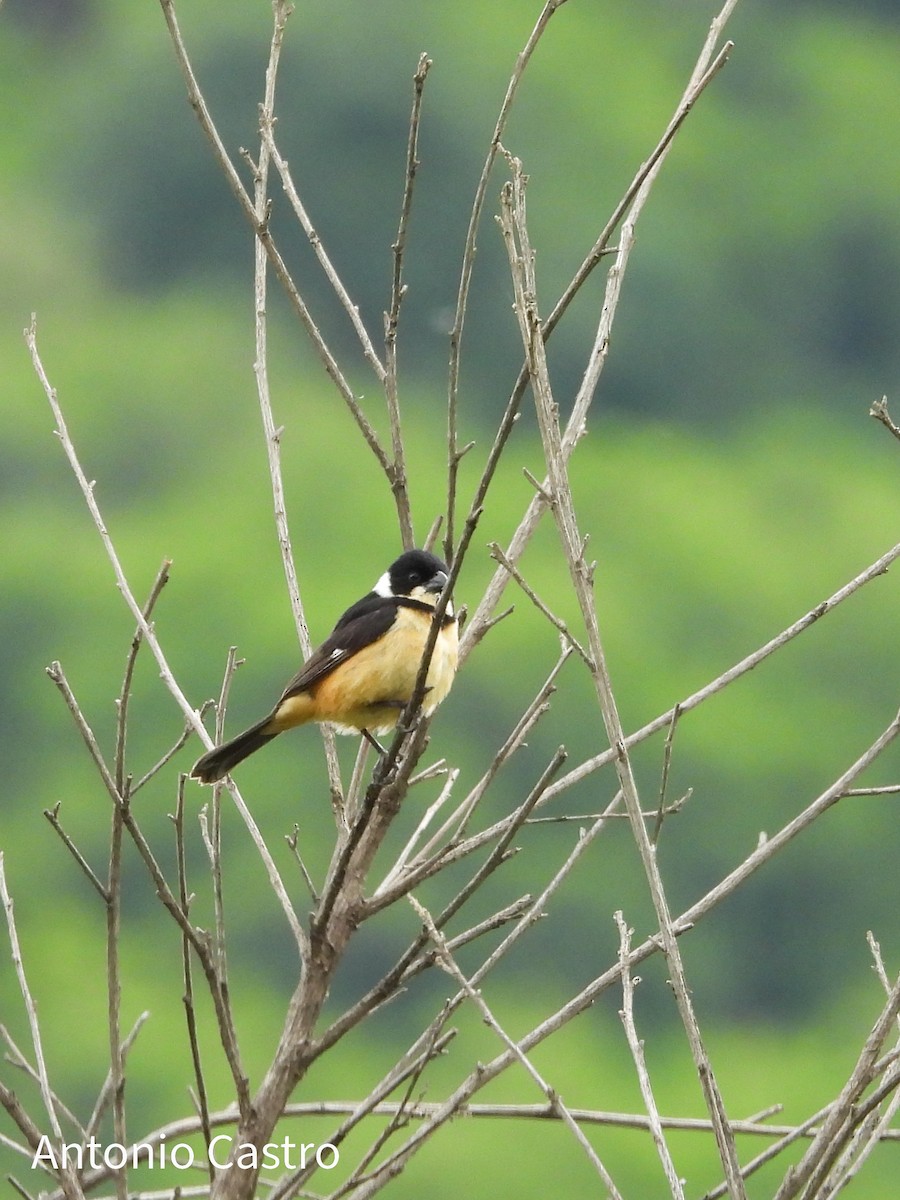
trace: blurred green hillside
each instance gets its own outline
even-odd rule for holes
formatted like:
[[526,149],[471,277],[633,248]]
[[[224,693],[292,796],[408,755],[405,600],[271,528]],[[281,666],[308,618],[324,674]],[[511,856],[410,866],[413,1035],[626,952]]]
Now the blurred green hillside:
[[[246,660],[233,685],[229,729],[258,716],[299,660],[277,548],[253,376],[252,240],[195,124],[157,5],[9,0],[0,9],[0,359],[3,376],[0,734],[5,768],[0,841],[52,1069],[69,1103],[89,1112],[106,1052],[102,907],[40,813],[60,801],[64,827],[102,873],[109,805],[44,666],[59,658],[103,746],[111,751],[117,694],[133,627],[59,446],[20,333],[34,311],[45,364],[134,589],[145,595],[163,558],[175,563],[155,623],[180,684],[194,704],[217,693],[229,644]],[[866,413],[875,397],[895,394],[900,364],[900,17],[892,4],[742,2],[728,29],[736,50],[679,135],[641,223],[591,429],[572,461],[584,530],[591,533],[604,638],[626,729],[637,728],[723,671],[840,587],[897,542],[900,447]],[[401,328],[401,385],[417,535],[444,506],[447,344],[469,204],[509,72],[541,6],[516,0],[427,4],[299,3],[289,26],[279,85],[277,136],[324,242],[373,332],[381,329],[401,190],[412,74],[422,49],[434,59],[426,91]],[[836,1092],[881,1004],[864,936],[874,929],[892,970],[900,961],[896,867],[900,844],[896,797],[847,799],[693,933],[685,945],[689,975],[728,1103],[743,1115],[784,1100],[787,1120],[801,1120]],[[660,857],[681,909],[835,780],[897,711],[897,567],[734,687],[681,721],[669,791],[694,797],[665,830]],[[568,0],[530,66],[504,145],[524,161],[543,312],[549,310],[673,112],[715,8],[711,4]],[[398,546],[394,509],[377,469],[272,285],[272,383],[298,571],[314,639],[377,577]],[[615,908],[644,936],[653,916],[628,832],[617,828],[594,846],[591,867],[570,880],[548,918],[496,977],[500,1014],[523,1031],[616,956]],[[123,1021],[153,1013],[134,1053],[134,1095],[143,1129],[187,1110],[179,943],[129,849]],[[431,753],[462,765],[461,789],[474,783],[557,658],[558,639],[525,599],[510,592],[517,610],[479,646],[435,723]],[[289,939],[242,828],[229,811],[224,825],[233,989],[253,1081],[268,1063],[295,971]],[[388,1189],[391,1196],[458,1196],[474,1177],[520,1197],[593,1195],[593,1182],[555,1131],[459,1125]],[[464,504],[470,496],[521,360],[502,245],[491,220],[503,174],[492,179],[466,332],[460,404]],[[231,152],[253,144],[269,35],[269,5],[182,0],[178,11],[204,90]],[[308,730],[281,740],[242,769],[241,785],[292,889],[301,887],[281,837],[299,822],[307,864],[321,878],[333,838],[318,736]],[[571,1104],[639,1109],[614,998],[572,1027],[547,1068]],[[484,821],[509,811],[563,741],[572,767],[604,745],[574,663],[566,684],[519,760],[499,781]],[[448,984],[425,977],[297,1099],[362,1096],[415,1022],[439,1008]],[[521,469],[541,470],[527,403],[460,580],[459,600],[476,599],[492,572],[486,544],[508,539],[532,493]],[[386,429],[377,390],[276,188],[273,224],[316,316],[378,428]],[[637,1001],[665,1112],[701,1113],[690,1065],[683,1061],[662,967],[649,963]],[[140,661],[129,746],[137,776],[178,736],[182,723],[149,657]],[[572,845],[572,825],[525,830],[521,853],[490,885],[483,910],[543,885]],[[416,928],[412,913],[391,913],[365,930],[337,982],[334,1013],[392,960]],[[564,411],[579,380],[603,290],[594,278],[551,343],[553,379]],[[176,775],[194,760],[193,743],[136,800],[146,831],[170,866]],[[596,1135],[623,1190],[651,1198],[663,1192],[636,1133]],[[522,563],[527,578],[563,617],[575,618],[547,522]],[[883,1200],[896,1177],[897,1148],[886,1147],[853,1187],[862,1200]],[[27,1028],[13,973],[0,952],[0,1020],[25,1047]],[[673,1144],[694,1190],[716,1184],[708,1149],[687,1133]],[[604,772],[574,788],[560,812],[596,812],[615,790]],[[643,794],[656,798],[663,746],[657,738],[635,754]],[[469,1060],[465,1050],[439,1065],[428,1099],[443,1095]],[[900,757],[895,747],[864,782],[896,784]],[[465,1044],[497,1049],[472,1017]],[[210,1072],[214,1104],[228,1099],[223,1069]],[[203,879],[203,847],[193,829],[191,872]],[[403,812],[392,845],[401,847],[417,817]],[[522,1098],[524,1084],[505,1081],[493,1098]],[[758,1178],[752,1197],[771,1195],[771,1176]],[[354,745],[339,746],[347,775]]]

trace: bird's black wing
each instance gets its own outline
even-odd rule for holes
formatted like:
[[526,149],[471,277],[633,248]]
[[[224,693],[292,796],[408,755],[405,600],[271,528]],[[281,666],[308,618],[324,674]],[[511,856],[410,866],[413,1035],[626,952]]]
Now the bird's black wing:
[[307,690],[356,653],[383,637],[394,623],[398,605],[397,598],[370,594],[355,604],[343,614],[329,637],[317,648],[284,690],[281,700]]

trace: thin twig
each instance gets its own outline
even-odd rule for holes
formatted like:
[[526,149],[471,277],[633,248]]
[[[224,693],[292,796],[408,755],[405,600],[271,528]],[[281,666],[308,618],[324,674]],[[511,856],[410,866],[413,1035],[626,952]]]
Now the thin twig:
[[[131,799],[169,763],[186,744],[194,732],[190,725],[186,723],[180,735],[174,743],[145,773],[138,781],[131,784],[129,792]],[[213,702],[207,699],[199,708],[198,713],[202,721]]]
[[498,543],[490,543],[491,557],[504,567],[537,608],[543,613],[565,641],[576,651],[588,668],[592,669],[593,665],[587,653],[571,632],[565,622],[554,614],[529,585],[517,567],[506,557]]
[[[876,974],[886,994],[890,997],[892,986],[883,960],[880,943],[876,939],[871,931],[867,931],[867,943],[873,958],[873,966]],[[900,1016],[898,1016],[898,1026],[900,1026]],[[851,791],[846,794],[855,794]]]
[[651,837],[652,843],[657,844],[661,832],[664,819],[667,812],[666,799],[675,731],[681,712],[680,705],[675,705],[664,745],[664,754],[657,813]]
[[[452,1030],[438,1036],[438,1027],[436,1022],[416,1039],[413,1044],[370,1091],[367,1097],[358,1103],[331,1110],[333,1114],[348,1113],[347,1119],[328,1135],[327,1142],[338,1147],[364,1118],[374,1113],[386,1112],[392,1117],[399,1108],[398,1104],[385,1104],[385,1097],[412,1076],[418,1076],[425,1065],[443,1052],[456,1035]],[[310,1178],[315,1167],[310,1166],[283,1179],[269,1195],[266,1200],[287,1200],[297,1194],[294,1189]],[[285,1116],[292,1115],[293,1104],[285,1106]]]
[[[0,1037],[7,1044],[8,1051],[4,1058],[13,1066],[22,1071],[39,1086],[40,1082],[39,1074],[34,1066],[30,1063],[5,1026],[0,1025]],[[52,1096],[58,1112],[77,1130],[80,1136],[87,1138],[87,1132],[78,1118],[54,1090]]]
[[359,341],[365,358],[379,381],[384,382],[386,372],[360,314],[358,305],[354,303],[324,246],[318,233],[302,201],[291,174],[288,161],[282,156],[274,139],[273,120],[267,115],[261,125],[261,134],[264,147],[279,174],[283,188],[296,218],[304,232],[327,279],[351,323]]
[[44,809],[43,814],[60,838],[92,885],[96,889],[104,903],[108,903],[108,895],[106,887],[100,880],[70,837],[63,828],[59,820],[61,801],[58,801],[52,809]]
[[[202,838],[209,858],[212,884],[215,935],[213,943],[216,971],[224,993],[228,984],[222,865],[222,835],[221,786],[214,786],[209,809],[205,806],[200,810],[199,817]],[[224,729],[230,691],[237,670],[245,660],[237,658],[236,646],[231,646],[228,652],[219,696],[216,706],[216,743],[224,741]]]
[[0,1081],[0,1103],[28,1143],[28,1149],[24,1148],[4,1134],[0,1134],[2,1144],[30,1159],[32,1155],[39,1147],[44,1135],[21,1104],[15,1092]]
[[[182,931],[182,973],[184,986],[183,1001],[192,1063],[196,1088],[201,1129],[209,1161],[208,1151],[211,1139],[208,1102],[197,1031],[191,960],[191,943]],[[192,897],[188,892],[184,829],[184,775],[178,781],[177,804],[173,820],[175,832],[179,901],[185,920],[189,920],[189,910]],[[214,1179],[213,1166],[209,1162],[210,1180]]]
[[[586,814],[562,814],[555,816],[530,818],[525,824],[532,825],[570,823],[577,822],[582,824],[594,821],[603,814],[596,813]],[[663,816],[673,815],[681,811],[686,803],[692,797],[692,792],[688,791],[676,801],[666,806],[663,812]],[[628,820],[628,814],[623,812],[606,813],[606,819],[615,820]],[[660,809],[643,811],[642,815],[647,821],[659,816]]]
[[[126,667],[117,705],[116,741],[114,759],[117,785],[120,791],[124,791],[128,710],[131,694],[133,677],[138,653],[142,640],[142,631],[139,625],[133,635],[126,662]],[[169,579],[171,560],[165,558],[160,567],[142,611],[145,622],[149,622],[151,614],[162,591]]]
[[410,1073],[401,1099],[396,1104],[387,1124],[379,1133],[367,1150],[361,1155],[347,1179],[336,1192],[331,1195],[335,1198],[353,1191],[358,1183],[368,1178],[367,1169],[381,1150],[395,1133],[409,1123],[410,1117],[409,1111],[412,1101],[412,1093],[418,1084],[425,1069],[435,1054],[436,1045],[446,1043],[447,1035],[441,1035],[442,1022],[435,1021],[429,1033],[426,1048]]
[[[115,1139],[118,1144],[126,1144],[125,1080],[121,1033],[121,977],[120,973],[121,891],[123,824],[120,805],[113,805],[112,809],[107,889],[106,920],[107,1001],[113,1126]],[[118,1200],[128,1200],[127,1166],[115,1172],[115,1181]],[[123,793],[127,798],[128,778],[122,776],[122,762],[119,758],[119,752],[124,750],[124,725],[123,737],[117,748],[116,776],[122,780]],[[123,687],[123,710],[125,706],[125,692]]]
[[892,1078],[884,1083],[881,1090],[885,1095],[890,1094],[890,1099],[880,1112],[877,1106],[861,1121],[843,1153],[829,1173],[827,1181],[817,1195],[824,1200],[829,1200],[848,1185],[859,1173],[875,1149],[881,1142],[883,1132],[888,1129],[900,1106],[900,1077],[895,1070]]
[[0,850],[0,901],[3,905],[11,949],[12,959],[26,1011],[35,1058],[37,1080],[45,1109],[54,1135],[58,1140],[62,1141],[62,1132],[59,1122],[47,1071],[36,1007],[25,974],[14,916],[13,903],[7,888],[3,852]]
[[[423,859],[424,850],[391,883],[385,882],[363,909],[360,916],[370,917],[396,901],[439,871],[499,838],[485,863],[454,900],[454,912],[507,857],[506,849],[514,835],[543,796],[550,782],[566,758],[566,751],[560,746],[535,786],[522,803],[510,816],[462,842],[458,833],[450,842],[433,853],[430,858]],[[446,909],[441,915],[441,921],[449,919]]]
[[23,1185],[12,1175],[8,1175],[7,1180],[16,1192],[25,1200],[35,1200],[35,1197],[25,1189]]
[[[782,1127],[770,1126],[771,1132],[780,1134],[779,1139],[741,1167],[742,1178],[748,1178],[762,1167],[776,1158],[787,1148],[797,1143],[800,1139],[813,1137],[822,1119],[829,1110],[828,1105],[796,1127]],[[705,1193],[701,1200],[718,1200],[728,1194],[728,1182],[723,1183]],[[746,1132],[739,1121],[733,1121],[732,1125],[736,1132]]]
[[366,738],[361,737],[359,743],[350,782],[348,786],[341,814],[342,820],[339,828],[344,834],[349,829],[350,825],[356,818],[363,789],[363,783],[365,776],[365,770],[371,746]]
[[[485,934],[503,927],[511,922],[519,919],[532,906],[532,897],[526,894],[463,932],[447,939],[448,949],[454,953],[459,949],[475,941]],[[434,963],[434,952],[426,950],[418,959],[411,964],[405,973],[405,979],[409,980]]]
[[318,904],[319,898],[310,874],[299,851],[299,824],[295,823],[290,834],[285,835],[285,840],[295,857],[313,904]]
[[[111,1070],[107,1075],[96,1100],[94,1108],[86,1127],[85,1136],[86,1140],[91,1136],[95,1135],[108,1108],[113,1092],[113,1080]],[[128,1054],[137,1036],[150,1015],[146,1010],[137,1019],[129,1032],[122,1041],[121,1048],[123,1063],[127,1060]]]
[[[405,870],[414,849],[434,818],[447,802],[452,794],[453,787],[459,775],[459,769],[450,771],[438,796],[429,806],[395,861],[391,869],[375,892],[373,898],[387,890]],[[427,853],[427,849],[421,853]]]
[[390,424],[393,460],[390,482],[396,505],[402,542],[405,549],[411,548],[415,543],[409,497],[404,445],[402,437],[398,388],[397,335],[400,309],[407,288],[403,280],[403,263],[415,180],[418,168],[418,139],[423,93],[428,71],[433,63],[424,52],[420,57],[413,80],[413,99],[410,117],[403,193],[397,233],[392,249],[391,295],[389,309],[385,316],[385,370],[382,378]]
[[506,822],[506,827],[485,861],[468,882],[457,894],[449,907],[441,912],[441,929],[448,919],[478,890],[489,875],[507,859],[509,846],[536,806],[552,780],[567,758],[565,747],[559,746],[533,787],[519,806]]
[[[480,887],[486,878],[490,875],[510,857],[508,847],[518,831],[522,827],[566,757],[565,749],[560,747],[522,803],[503,824],[503,831],[486,860],[448,906],[441,913],[439,919],[441,929],[450,918]],[[380,897],[382,907],[408,893],[415,887],[452,861],[458,861],[459,843],[451,842],[445,849],[412,869],[384,895]],[[376,908],[373,904],[367,915]]]
[[628,964],[633,931],[626,925],[621,910],[613,914],[619,931],[622,969],[623,1006],[619,1013],[635,1067],[642,1096],[649,1120],[649,1127],[672,1197],[676,1200],[684,1200],[684,1191],[669,1150],[646,1063],[642,1042],[638,1036],[634,1018],[633,1004],[634,990],[640,979],[633,976]]
[[[14,906],[7,887],[3,852],[0,850],[0,901],[4,907],[12,959],[27,1016],[40,1092],[52,1133],[58,1143],[64,1141],[47,1069],[36,1006],[25,973],[14,915]],[[59,1166],[58,1177],[67,1200],[83,1200],[83,1194],[74,1167],[65,1159]],[[19,1127],[25,1135],[30,1126],[23,1127],[20,1122]],[[4,1105],[9,1110],[10,1105],[7,1101]]]
[[[457,437],[457,411],[462,338],[476,253],[476,240],[481,221],[490,176],[499,150],[502,137],[522,78],[536,47],[550,20],[566,0],[547,0],[523,49],[518,56],[499,111],[474,196],[465,237],[455,314],[450,336],[450,357],[448,387],[448,475],[447,520],[444,540],[445,556],[449,562],[454,556],[456,495],[459,463],[465,451],[459,451]],[[504,442],[516,418],[513,412],[501,424]]]
[[444,777],[449,774],[449,769],[447,765],[446,759],[442,758],[437,760],[412,776],[409,781],[409,787],[411,789],[421,783],[433,778]]

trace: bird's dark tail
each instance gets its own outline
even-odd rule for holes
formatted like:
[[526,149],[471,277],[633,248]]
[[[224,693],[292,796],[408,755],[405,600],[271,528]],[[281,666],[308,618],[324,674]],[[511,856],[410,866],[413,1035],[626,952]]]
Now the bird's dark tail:
[[204,784],[211,784],[221,779],[232,770],[235,766],[275,737],[278,732],[265,732],[271,721],[271,714],[256,724],[229,741],[203,755],[193,766],[189,775]]

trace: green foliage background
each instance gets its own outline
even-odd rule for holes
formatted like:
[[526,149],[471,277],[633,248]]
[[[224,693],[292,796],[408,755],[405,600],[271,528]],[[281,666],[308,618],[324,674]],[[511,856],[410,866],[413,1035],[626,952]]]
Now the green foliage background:
[[[66,829],[101,870],[109,818],[103,795],[44,667],[58,657],[106,747],[132,625],[58,447],[19,332],[36,310],[42,354],[134,587],[146,591],[163,556],[175,561],[156,624],[180,682],[195,703],[216,692],[228,644],[248,659],[233,688],[232,728],[256,716],[297,660],[275,538],[252,373],[252,242],[196,128],[156,5],[9,0],[1,10],[0,347],[4,371],[0,488],[4,534],[0,713],[5,771],[0,839],[52,1071],[65,1098],[86,1116],[101,1081],[105,1044],[103,917],[96,898],[40,815],[59,800]],[[900,26],[893,6],[744,2],[730,26],[734,57],[682,130],[641,226],[594,422],[574,461],[585,529],[592,535],[604,632],[625,726],[633,729],[706,682],[833,591],[897,541],[897,446],[865,414],[875,396],[892,393],[900,364]],[[540,6],[511,0],[433,5],[298,4],[281,68],[278,135],[318,229],[373,330],[381,326],[399,200],[412,70],[421,49],[431,54],[400,353],[416,521],[421,536],[443,503],[444,365],[467,209],[506,80]],[[686,942],[689,973],[730,1109],[744,1115],[780,1100],[798,1121],[836,1093],[881,1003],[864,936],[872,928],[897,969],[897,805],[890,799],[846,800]],[[662,853],[677,904],[686,905],[834,779],[897,709],[897,580],[888,575],[713,703],[681,724],[671,792],[693,787],[695,797],[667,832]],[[548,310],[672,112],[713,12],[710,4],[568,0],[532,64],[505,144],[525,161],[543,310]],[[398,546],[391,505],[375,467],[283,306],[273,303],[273,383],[298,568],[315,638],[376,577]],[[512,1031],[523,1031],[604,966],[615,949],[614,908],[644,934],[651,914],[625,830],[612,834],[519,956],[512,956],[489,999]],[[132,855],[125,918],[124,1020],[151,1010],[131,1063],[137,1132],[188,1109],[178,944]],[[592,1175],[559,1129],[457,1124],[390,1187],[391,1196],[514,1193],[594,1195]],[[472,783],[556,658],[555,641],[523,601],[469,664],[435,726],[435,752],[459,762]],[[256,861],[231,817],[226,827],[233,986],[251,1076],[267,1064],[293,977],[291,951]],[[231,149],[252,143],[268,40],[268,5],[184,0],[178,11],[206,93]],[[461,394],[467,497],[520,361],[500,240],[488,221],[481,234]],[[317,738],[309,732],[281,741],[243,769],[242,786],[272,847],[299,821],[313,871],[323,871],[332,834]],[[640,1109],[612,997],[536,1058],[572,1105]],[[339,1051],[297,1099],[360,1097],[447,988],[435,978]],[[664,1113],[702,1112],[659,966],[648,966],[637,1010]],[[573,677],[492,803],[504,812],[563,741],[575,763],[598,749],[600,734]],[[530,495],[521,467],[539,468],[533,420],[525,416],[485,513],[459,595],[476,597],[491,571],[485,544],[508,536]],[[278,199],[273,219],[320,321],[380,421],[372,382]],[[139,675],[130,745],[137,775],[176,737],[181,724],[148,658]],[[485,901],[510,899],[548,879],[571,841],[571,828],[536,828]],[[411,912],[366,929],[335,989],[334,1012],[396,954],[415,927]],[[563,405],[577,379],[602,287],[594,280],[552,345],[552,371]],[[595,1141],[626,1193],[663,1195],[643,1134],[597,1133]],[[573,617],[547,526],[527,556],[525,574],[563,615]],[[169,862],[175,766],[141,794],[141,820]],[[473,1018],[462,1018],[461,1048],[435,1070],[430,1099],[496,1047]],[[694,1193],[716,1181],[711,1155],[695,1134],[673,1141]],[[855,1186],[857,1196],[881,1199],[896,1176],[896,1148],[885,1148]],[[0,970],[0,1020],[27,1046],[25,1020],[8,960]],[[609,797],[610,780],[595,777],[572,795],[568,811],[593,811]],[[636,757],[645,795],[655,795],[662,750],[655,742]],[[507,1078],[489,1095],[538,1101],[524,1080]],[[227,1098],[225,1074],[209,1052],[214,1104]],[[896,782],[896,749],[865,782]],[[331,1124],[309,1122],[303,1140],[324,1139]],[[771,1195],[771,1173],[755,1180],[753,1196]],[[191,866],[202,880],[199,837]]]

